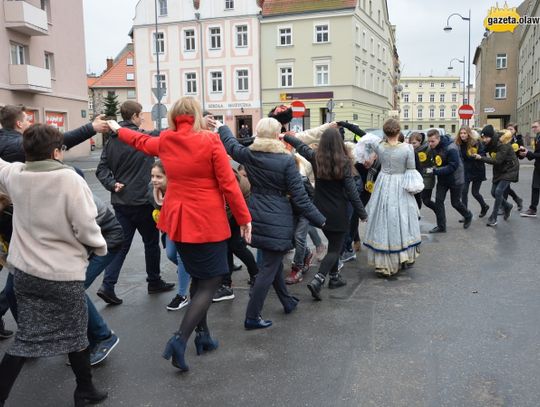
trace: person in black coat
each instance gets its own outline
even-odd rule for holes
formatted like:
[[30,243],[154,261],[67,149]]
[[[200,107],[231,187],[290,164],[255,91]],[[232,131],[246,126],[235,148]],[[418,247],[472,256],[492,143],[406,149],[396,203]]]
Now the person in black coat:
[[519,149],[520,158],[526,158],[531,161],[534,160],[534,167],[532,185],[531,203],[528,210],[519,214],[523,217],[537,217],[537,208],[540,198],[540,121],[537,120],[532,123],[532,130],[535,134],[535,147],[534,151],[529,151],[524,146]]
[[352,176],[352,164],[340,134],[335,128],[329,128],[323,132],[316,152],[298,139],[289,135],[284,135],[284,140],[291,145],[312,164],[316,182],[314,202],[317,207],[326,218],[326,223],[322,230],[328,240],[328,253],[322,261],[318,272],[308,286],[313,297],[317,300],[321,300],[320,292],[328,274],[330,274],[329,288],[337,288],[347,284],[338,273],[338,262],[345,237],[349,230],[348,204],[351,203],[356,214],[363,221],[367,220],[367,214],[360,199],[356,185]]
[[[511,145],[516,154],[519,159],[520,148],[524,146],[523,138],[521,134],[518,134],[518,125],[515,123],[509,123],[506,128],[506,129],[510,131],[512,135]],[[523,208],[523,199],[517,195],[517,194],[509,185],[504,197],[506,201],[509,196],[511,196],[517,206],[517,211],[521,212]]]
[[293,247],[294,223],[294,212],[305,217],[315,226],[322,227],[325,223],[325,219],[310,200],[306,192],[293,156],[278,138],[282,125],[274,118],[264,118],[257,124],[255,140],[249,148],[240,144],[232,134],[229,128],[216,121],[212,127],[216,127],[227,152],[235,161],[244,165],[251,185],[251,194],[247,203],[252,216],[253,227],[251,245],[261,250],[262,258],[246,311],[246,317],[244,325],[246,329],[259,329],[271,326],[272,322],[261,317],[261,312],[269,289],[272,284],[286,313],[291,313],[296,307],[299,300],[290,295],[286,287],[283,275],[283,256]]
[[422,203],[427,207],[436,213],[436,205],[432,198],[432,193],[435,186],[435,176],[433,173],[427,174],[426,169],[435,167],[432,153],[427,142],[427,140],[424,133],[414,132],[409,137],[409,143],[413,146],[415,155],[415,162],[416,170],[422,175],[424,183],[424,189],[419,193],[415,194],[415,199],[420,210],[422,206]]
[[478,154],[474,155],[475,159],[480,160],[486,163],[493,165],[493,175],[491,193],[495,200],[492,213],[488,220],[487,226],[496,226],[499,209],[502,205],[504,212],[504,218],[506,221],[510,217],[513,206],[505,200],[504,194],[511,182],[518,182],[519,176],[519,161],[511,145],[512,134],[506,129],[501,136],[495,134],[493,126],[487,125],[482,130],[482,139],[485,143],[487,153],[485,157]]
[[464,164],[464,179],[465,181],[462,193],[462,203],[468,208],[468,197],[469,187],[472,182],[472,195],[477,200],[481,207],[480,218],[484,217],[487,213],[489,208],[480,192],[481,185],[486,179],[485,163],[474,158],[474,154],[485,155],[485,146],[478,140],[478,136],[473,136],[471,129],[467,125],[460,128],[455,144],[459,147],[460,154]]

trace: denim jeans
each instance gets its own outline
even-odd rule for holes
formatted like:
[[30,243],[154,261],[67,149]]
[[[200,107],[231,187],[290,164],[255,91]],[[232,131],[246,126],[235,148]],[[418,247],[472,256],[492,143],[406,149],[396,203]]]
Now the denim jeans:
[[115,250],[111,250],[104,256],[99,256],[93,255],[90,257],[86,272],[85,289],[88,289],[99,275],[101,274],[112,261],[119,252],[119,248]]
[[187,272],[181,259],[177,249],[176,244],[165,235],[165,240],[166,252],[167,258],[177,266],[178,282],[178,295],[185,297],[188,292],[190,281],[190,276]]
[[318,247],[322,244],[322,241],[317,229],[314,227],[310,225],[308,229],[308,234],[312,241],[315,246]]
[[491,193],[495,200],[492,213],[489,219],[492,220],[497,220],[498,212],[501,206],[506,210],[510,208],[511,206],[504,197],[505,192],[510,187],[510,181],[501,180],[493,183],[492,186]]
[[90,345],[91,348],[101,341],[109,337],[112,333],[108,326],[95,307],[93,303],[90,298],[86,295],[87,306],[88,310],[88,323],[87,334]]
[[106,267],[103,283],[104,289],[113,290],[118,280],[121,269],[131,245],[135,232],[138,231],[142,238],[144,244],[147,282],[151,283],[160,281],[160,259],[159,232],[152,217],[153,208],[150,204],[137,206],[113,205],[117,219],[123,228],[124,238],[120,251],[107,268]]
[[304,267],[304,261],[306,254],[308,250],[307,243],[307,236],[309,225],[308,219],[302,216],[299,216],[297,222],[294,235],[295,247],[295,254],[293,260],[294,265],[300,268]]

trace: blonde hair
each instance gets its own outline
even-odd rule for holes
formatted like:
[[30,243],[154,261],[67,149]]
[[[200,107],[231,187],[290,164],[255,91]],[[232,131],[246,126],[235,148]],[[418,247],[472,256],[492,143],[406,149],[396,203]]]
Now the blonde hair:
[[513,138],[512,133],[508,130],[506,129],[501,131],[501,135],[499,139],[499,140],[502,144],[506,144],[509,143],[512,139]]
[[256,136],[261,138],[265,138],[276,139],[281,129],[281,125],[276,119],[272,118],[262,118],[258,123],[256,127]]
[[197,100],[192,97],[183,97],[174,103],[168,115],[168,120],[169,128],[173,130],[177,130],[176,125],[175,119],[180,115],[188,115],[194,117],[193,131],[198,132],[204,129],[204,121],[202,113],[202,109],[200,104]]

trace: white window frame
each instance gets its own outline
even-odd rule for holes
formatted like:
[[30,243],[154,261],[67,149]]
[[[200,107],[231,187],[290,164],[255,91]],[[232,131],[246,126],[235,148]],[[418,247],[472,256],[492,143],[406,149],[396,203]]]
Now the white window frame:
[[418,103],[422,103],[423,101],[423,94],[419,93],[421,94],[417,94],[417,101]]
[[[242,24],[240,25],[236,25],[235,28],[235,47],[238,48],[247,48],[248,46],[249,29],[247,24]],[[246,30],[241,32],[239,30],[241,28]]]
[[[290,88],[294,86],[294,66],[290,64],[284,65],[286,64],[282,65],[278,65],[278,88]],[[285,78],[285,85],[283,85],[283,78]],[[284,72],[284,70],[290,70],[290,72]]]
[[135,73],[126,73],[126,81],[134,81],[135,79]]
[[[212,50],[221,50],[222,48],[222,42],[221,35],[222,31],[221,26],[210,26],[212,27],[208,27],[209,49]],[[218,30],[218,34],[211,32],[214,30]]]
[[430,119],[435,118],[435,108],[429,108],[429,117]]
[[506,99],[507,97],[507,89],[506,84],[496,84],[495,87],[495,99]]
[[445,83],[443,82],[440,83],[440,88],[445,88]]
[[[155,33],[156,32],[152,33],[152,45],[153,53],[154,55],[158,54],[163,55],[165,52],[165,33],[163,32],[159,32]],[[156,42],[156,36],[157,38],[157,45]],[[157,46],[158,49],[156,49],[156,44]]]
[[502,69],[507,69],[507,54],[505,53],[497,53],[496,56],[496,68],[497,70]]
[[[136,90],[130,89],[128,89],[127,92],[127,99],[136,99],[137,95],[136,97]],[[130,93],[131,92],[133,93]]]
[[27,54],[27,46],[24,45],[19,43],[14,42],[10,42],[10,61],[12,65],[24,65],[26,64]]
[[457,93],[452,93],[452,96],[451,101],[453,102],[457,102]]
[[[286,47],[293,46],[293,27],[291,26],[278,26],[277,29],[277,46],[280,47]],[[285,44],[282,44],[281,39],[283,38],[287,40],[288,38],[289,42],[286,41]],[[289,33],[284,33],[280,32],[283,30],[289,30]]]
[[404,119],[408,119],[409,117],[409,110],[408,108],[404,108],[403,111],[403,117]]
[[[314,64],[314,86],[330,86],[330,65],[329,61],[315,61]],[[326,70],[322,69],[322,68],[326,67]],[[326,78],[326,81],[323,80]],[[321,81],[318,80],[321,79]]]
[[167,0],[158,0],[159,17],[160,16],[167,16],[168,14],[168,9]]
[[417,118],[419,119],[423,119],[423,109],[422,107],[418,107],[417,110]]
[[[249,69],[245,68],[237,68],[239,69],[235,69],[235,88],[236,92],[241,93],[245,93],[249,92],[249,84],[250,74]],[[245,71],[245,75],[240,76],[241,71],[243,74]]]
[[[329,22],[316,22],[318,23],[314,23],[313,32],[313,43],[318,44],[322,44],[331,42],[330,41],[330,27]],[[319,42],[319,35],[321,36],[321,40]],[[326,35],[326,39],[325,41],[325,37]],[[326,29],[323,28],[326,27]]]
[[[185,72],[184,75],[185,91],[187,95],[196,95],[198,91],[197,82],[197,72],[193,71],[189,71],[191,72]],[[188,75],[193,75],[193,77],[188,77]]]
[[154,83],[156,88],[164,88],[159,84],[163,83],[165,84],[165,88],[164,86],[165,91],[162,96],[164,97],[167,96],[168,89],[167,84],[167,75],[160,72],[159,79],[157,74],[154,74]]
[[453,89],[457,88],[457,83],[456,82],[452,82],[452,87]]
[[434,88],[435,84],[434,86],[434,82],[430,82],[430,88]]
[[127,58],[126,59],[126,66],[133,66],[134,64],[134,58],[130,57],[129,57]]
[[[196,45],[197,47],[196,38],[196,30],[193,28],[188,28],[183,30],[183,50],[186,52],[196,52]],[[188,37],[188,33],[190,34]],[[188,44],[190,45],[188,48]]]
[[225,10],[234,10],[234,0],[225,0]]
[[445,94],[443,93],[441,93],[439,98],[439,102],[441,103],[445,103]]
[[[217,93],[223,93],[223,83],[224,75],[222,70],[214,70],[209,72],[210,76],[210,93],[216,94]],[[219,78],[218,76],[214,74],[219,74]]]
[[408,93],[404,93],[403,96],[403,102],[405,103],[409,103],[409,95]]
[[456,118],[457,110],[457,108],[456,107],[452,107],[451,110],[451,118]]
[[49,52],[44,52],[44,67],[50,71],[52,77],[56,76],[55,75],[54,54]]
[[434,93],[430,93],[429,98],[429,102],[433,103],[434,101],[435,103],[435,95]]
[[444,107],[440,107],[439,110],[439,118],[444,118],[445,116],[445,109]]

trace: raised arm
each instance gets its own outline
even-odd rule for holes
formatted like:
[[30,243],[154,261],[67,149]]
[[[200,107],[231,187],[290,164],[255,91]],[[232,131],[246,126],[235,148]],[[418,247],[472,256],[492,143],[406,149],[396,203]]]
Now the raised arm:
[[63,134],[64,138],[64,145],[69,149],[87,140],[91,137],[97,133],[104,133],[110,130],[106,120],[104,120],[105,115],[99,115],[94,119],[92,123],[88,123],[74,130],[68,131]]
[[123,142],[148,155],[153,156],[159,156],[159,148],[160,138],[158,137],[140,133],[127,128],[119,128],[117,134],[118,132],[118,138]]
[[296,133],[296,137],[306,144],[311,144],[319,141],[322,134],[325,130],[331,127],[335,126],[335,123],[327,123],[320,126],[300,132]]
[[247,147],[238,142],[238,140],[234,136],[228,126],[224,125],[220,125],[218,128],[218,133],[222,143],[227,153],[237,162],[241,164],[245,164],[250,162],[252,158],[251,150]]
[[313,149],[308,146],[299,139],[297,137],[286,134],[283,139],[285,141],[289,144],[293,146],[300,155],[309,161],[312,165],[315,158],[315,153]]
[[358,126],[354,124],[342,121],[340,121],[336,123],[341,127],[343,127],[347,129],[356,135],[363,137],[367,133],[364,131]]

